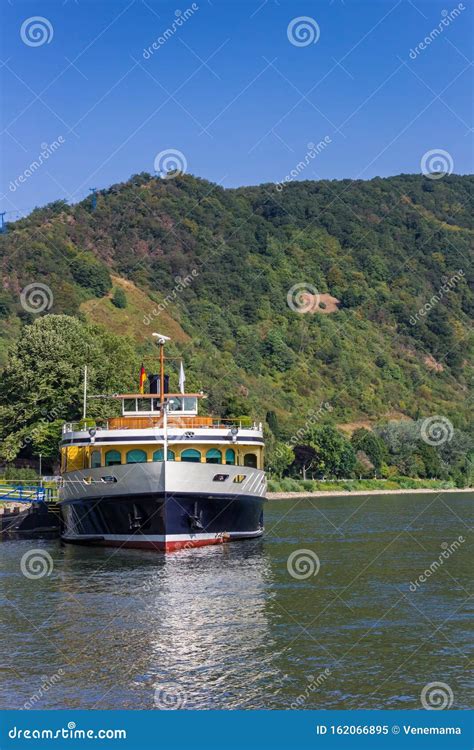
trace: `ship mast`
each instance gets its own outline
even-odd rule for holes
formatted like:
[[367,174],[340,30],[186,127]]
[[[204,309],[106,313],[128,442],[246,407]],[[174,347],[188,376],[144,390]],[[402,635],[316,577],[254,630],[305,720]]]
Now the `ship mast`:
[[160,404],[163,421],[164,438],[163,453],[163,461],[167,461],[168,446],[167,423],[167,405],[165,404],[164,383],[164,348],[165,342],[170,340],[170,338],[164,335],[156,333],[151,334],[157,338],[160,349]]

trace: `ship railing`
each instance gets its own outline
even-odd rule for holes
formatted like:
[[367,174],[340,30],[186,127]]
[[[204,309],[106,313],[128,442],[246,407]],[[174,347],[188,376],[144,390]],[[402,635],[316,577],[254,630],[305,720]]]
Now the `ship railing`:
[[[120,416],[107,419],[88,419],[63,424],[63,433],[96,431],[114,429],[146,429],[163,427],[163,419],[159,417],[129,417]],[[244,418],[226,419],[210,417],[182,417],[171,414],[168,417],[168,429],[205,429],[226,428],[230,430],[233,428],[254,430],[262,432],[262,422],[258,423],[250,418]]]

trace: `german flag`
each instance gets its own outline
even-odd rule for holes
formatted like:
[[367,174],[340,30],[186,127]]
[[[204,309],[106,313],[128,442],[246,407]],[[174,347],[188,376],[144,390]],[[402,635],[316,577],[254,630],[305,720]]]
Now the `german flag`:
[[147,379],[147,375],[145,370],[143,364],[142,364],[140,372],[139,381],[139,392],[143,394],[145,385]]

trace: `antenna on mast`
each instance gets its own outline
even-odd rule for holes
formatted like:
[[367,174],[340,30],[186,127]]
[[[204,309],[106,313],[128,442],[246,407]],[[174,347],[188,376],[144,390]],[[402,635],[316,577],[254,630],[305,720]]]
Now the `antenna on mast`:
[[164,398],[164,346],[166,341],[171,341],[170,337],[155,332],[151,334],[158,339],[157,340],[160,350],[160,405],[163,418],[163,434],[164,438],[163,453],[163,458],[166,463],[168,456],[168,441],[167,418],[167,405]]
[[171,338],[162,334],[156,333],[155,332],[151,334],[158,339],[158,343],[163,346],[165,342],[171,340]]

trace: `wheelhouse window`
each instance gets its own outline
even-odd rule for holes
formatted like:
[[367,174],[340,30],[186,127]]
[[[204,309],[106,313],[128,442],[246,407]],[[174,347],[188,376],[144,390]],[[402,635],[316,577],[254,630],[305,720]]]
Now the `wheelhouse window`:
[[[159,449],[153,453],[153,461],[163,461],[164,459],[164,451],[163,449]],[[172,450],[168,449],[167,454],[167,460],[170,461],[174,461],[175,459],[175,454]]]
[[257,457],[254,453],[249,453],[244,456],[244,466],[253,468],[257,468]]
[[90,466],[92,468],[99,468],[101,465],[101,456],[100,451],[95,450],[91,453]]
[[222,455],[220,450],[216,449],[209,449],[206,453],[206,463],[217,464],[221,464],[222,462]]
[[185,449],[181,454],[181,461],[188,462],[201,462],[201,455],[200,451],[193,449]]
[[147,455],[145,451],[139,449],[135,449],[127,452],[126,457],[126,464],[135,463],[142,463],[147,461]]
[[236,461],[235,460],[235,451],[232,449],[227,449],[225,454],[225,458],[226,464],[233,465],[235,465]]
[[197,398],[195,397],[185,397],[181,400],[183,400],[183,410],[187,412],[192,412],[197,413]]
[[121,453],[115,450],[111,450],[106,452],[105,457],[105,466],[121,465]]
[[123,413],[132,412],[136,412],[137,408],[136,399],[123,399]]
[[182,411],[183,407],[183,399],[182,399],[178,397],[170,397],[168,400],[168,412],[172,413],[170,412]]
[[152,400],[150,399],[137,399],[137,410],[140,412],[150,412],[152,409]]

